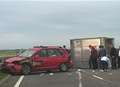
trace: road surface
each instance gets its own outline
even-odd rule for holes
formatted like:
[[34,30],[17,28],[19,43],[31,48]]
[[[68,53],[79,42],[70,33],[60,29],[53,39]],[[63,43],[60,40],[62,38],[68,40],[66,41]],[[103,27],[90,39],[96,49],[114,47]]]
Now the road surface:
[[44,73],[42,72],[29,75],[25,76],[21,75],[23,76],[13,76],[10,78],[0,86],[1,87],[120,87],[120,70],[113,70],[106,72],[104,72],[96,70],[95,71],[94,73],[93,70],[81,69],[76,69],[78,70],[74,70],[67,72],[60,72],[48,73]]

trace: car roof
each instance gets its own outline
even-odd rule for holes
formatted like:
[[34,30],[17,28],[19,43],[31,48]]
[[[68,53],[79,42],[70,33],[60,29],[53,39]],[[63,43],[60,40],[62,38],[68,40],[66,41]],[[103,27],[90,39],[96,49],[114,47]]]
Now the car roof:
[[43,48],[30,48],[30,50],[38,51],[42,49]]
[[31,50],[38,51],[42,49],[65,49],[59,46],[33,46],[35,47],[31,48]]

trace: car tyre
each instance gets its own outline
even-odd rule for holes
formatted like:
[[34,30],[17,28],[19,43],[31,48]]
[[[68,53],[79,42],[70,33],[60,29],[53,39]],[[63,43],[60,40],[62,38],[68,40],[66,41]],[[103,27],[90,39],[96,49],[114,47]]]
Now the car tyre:
[[60,67],[60,71],[64,72],[68,71],[68,67],[67,64],[61,64]]
[[26,75],[30,74],[31,70],[31,67],[27,64],[23,64],[22,67],[22,74]]

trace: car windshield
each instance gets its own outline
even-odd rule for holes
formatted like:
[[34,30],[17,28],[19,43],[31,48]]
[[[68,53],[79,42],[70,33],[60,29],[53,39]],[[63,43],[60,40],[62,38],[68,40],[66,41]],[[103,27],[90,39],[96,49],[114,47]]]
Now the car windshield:
[[26,51],[20,54],[19,56],[26,57],[30,57],[36,52],[32,50],[26,50]]

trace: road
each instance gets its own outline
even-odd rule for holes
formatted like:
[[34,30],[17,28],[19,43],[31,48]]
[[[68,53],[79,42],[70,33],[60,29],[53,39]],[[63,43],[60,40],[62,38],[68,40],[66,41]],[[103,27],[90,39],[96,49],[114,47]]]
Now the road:
[[120,87],[120,70],[113,70],[106,72],[98,71],[97,69],[94,73],[92,70],[82,69],[78,69],[80,70],[74,70],[67,72],[62,72],[46,73],[37,73],[25,76],[13,76],[10,78],[4,83],[0,86],[1,87]]

